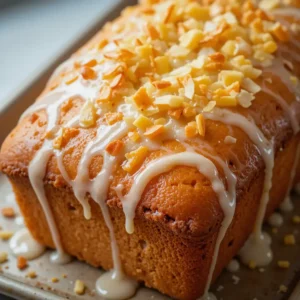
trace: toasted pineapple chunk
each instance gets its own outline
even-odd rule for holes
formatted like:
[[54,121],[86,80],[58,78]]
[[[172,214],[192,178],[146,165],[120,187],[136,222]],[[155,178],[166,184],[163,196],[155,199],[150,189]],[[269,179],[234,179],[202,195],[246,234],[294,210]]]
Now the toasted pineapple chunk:
[[85,102],[81,110],[80,115],[80,125],[85,128],[87,128],[95,125],[96,121],[96,109],[93,103],[89,100]]
[[133,123],[133,125],[142,130],[146,130],[149,127],[153,125],[153,122],[148,118],[146,116],[140,115]]
[[232,71],[223,70],[225,71],[221,71],[219,75],[219,79],[223,84],[225,86],[229,86],[234,83],[237,82],[241,83],[243,78],[244,78],[244,74],[242,72],[236,71],[230,70]]
[[205,136],[205,120],[203,115],[202,114],[198,114],[196,117],[196,123],[198,132],[200,136]]
[[144,146],[140,146],[139,148],[135,150],[125,154],[125,156],[127,160],[123,167],[124,170],[129,173],[132,173],[140,167],[140,165],[141,165],[148,154],[148,148]]

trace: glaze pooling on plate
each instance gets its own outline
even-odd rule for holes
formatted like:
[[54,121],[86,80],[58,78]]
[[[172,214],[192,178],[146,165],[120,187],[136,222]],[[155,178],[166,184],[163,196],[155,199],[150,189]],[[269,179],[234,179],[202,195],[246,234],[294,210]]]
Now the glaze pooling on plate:
[[53,240],[55,247],[57,250],[57,258],[55,261],[66,263],[70,261],[69,257],[65,253],[61,242],[61,238],[58,232],[53,215],[48,202],[46,194],[45,194],[43,178],[46,171],[46,167],[52,153],[52,148],[49,141],[47,141],[38,152],[33,159],[30,164],[28,170],[30,181],[43,209]]
[[280,227],[283,223],[283,218],[281,214],[274,212],[276,213],[274,213],[268,218],[268,222],[270,226],[276,227]]
[[273,258],[273,254],[271,248],[271,238],[265,232],[261,232],[260,236],[258,238],[257,235],[252,234],[248,239],[242,248],[239,252],[239,256],[241,260],[245,265],[249,265],[253,261],[257,266],[262,267],[266,266],[271,262]]
[[34,240],[29,231],[27,228],[23,228],[16,232],[10,240],[9,244],[11,251],[16,257],[21,256],[28,260],[32,260],[38,257],[44,253],[45,251],[45,247]]
[[96,283],[96,289],[98,293],[102,296],[107,299],[128,299],[134,295],[136,290],[138,286],[137,282],[123,275],[118,274],[114,271],[109,271],[100,276]]
[[[137,10],[123,23],[112,24],[113,37],[101,41],[77,55],[59,67],[48,83],[49,92],[23,114],[22,119],[27,118],[43,109],[47,116],[47,126],[42,143],[28,167],[29,179],[45,214],[56,250],[53,261],[63,263],[69,260],[63,249],[63,240],[56,225],[44,188],[44,179],[49,159],[55,155],[58,168],[66,183],[72,187],[75,196],[82,206],[85,218],[89,220],[92,215],[89,201],[93,200],[99,205],[110,234],[114,269],[97,280],[97,292],[110,299],[124,299],[134,295],[137,284],[126,276],[123,271],[112,221],[106,200],[116,166],[121,165],[125,173],[134,178],[128,193],[123,194],[124,186],[120,183],[115,189],[118,197],[121,201],[126,220],[125,229],[131,235],[134,231],[135,211],[144,191],[151,180],[177,166],[187,166],[195,168],[208,180],[219,201],[224,217],[217,236],[205,289],[202,299],[216,299],[208,292],[218,259],[220,246],[234,217],[236,204],[236,175],[225,160],[210,152],[210,145],[205,140],[207,119],[225,124],[231,132],[232,126],[241,129],[250,139],[260,154],[265,164],[265,175],[263,191],[253,233],[240,252],[241,260],[246,264],[254,260],[258,266],[266,266],[272,258],[271,239],[261,231],[272,185],[275,145],[273,139],[269,140],[250,117],[251,105],[259,93],[269,94],[289,117],[295,135],[300,130],[294,107],[283,98],[271,91],[266,81],[262,88],[257,82],[265,71],[278,76],[278,69],[285,74],[283,81],[286,87],[298,96],[299,86],[291,79],[287,79],[290,74],[276,52],[279,29],[282,41],[289,39],[285,28],[266,16],[270,26],[264,33],[268,35],[268,46],[255,40],[256,31],[249,24],[245,24],[232,12],[212,11],[212,7],[205,8],[203,20],[196,20],[193,12],[203,9],[197,2],[171,0],[152,5],[150,15]],[[64,164],[63,138],[68,129],[76,130],[96,128],[94,138],[86,143],[78,165],[75,178],[70,178]],[[79,99],[82,103],[80,114],[73,117],[66,123],[61,122],[61,112],[72,100]],[[93,159],[98,156],[103,158],[102,168],[94,178],[90,178],[89,169]],[[179,153],[163,145],[165,140],[174,140],[186,149]],[[162,156],[144,163],[150,153],[159,150],[163,151]],[[229,39],[238,25],[245,38]],[[288,193],[291,189],[296,171],[296,162],[291,175]],[[180,29],[178,17],[184,26]],[[300,157],[298,149],[296,160]],[[219,169],[225,174],[220,176]],[[63,77],[59,83],[57,77]],[[119,289],[113,289],[117,283]],[[256,7],[251,8],[255,14]],[[158,23],[153,25],[153,19]]]

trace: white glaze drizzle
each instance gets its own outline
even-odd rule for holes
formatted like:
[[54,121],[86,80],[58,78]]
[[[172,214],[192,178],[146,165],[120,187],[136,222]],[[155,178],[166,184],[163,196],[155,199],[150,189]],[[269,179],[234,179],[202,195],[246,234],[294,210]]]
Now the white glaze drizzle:
[[[224,237],[220,238],[219,237],[220,244],[221,242],[223,238]],[[215,254],[213,259],[217,259],[217,254],[216,256]],[[211,269],[213,273],[214,267],[211,268]],[[223,237],[225,235],[226,231],[225,229]],[[212,264],[214,266],[216,262]],[[83,174],[79,172],[78,174],[79,174]],[[108,144],[106,143],[105,143],[106,145]],[[101,149],[102,151],[104,150],[102,149]],[[109,178],[109,176],[106,177]],[[209,279],[208,282],[210,281]],[[62,167],[61,169],[63,169]],[[64,177],[66,177],[65,175]],[[79,186],[78,184],[77,186]],[[234,188],[233,190],[235,190]],[[79,198],[78,196],[77,198]],[[62,173],[63,173],[63,172],[62,171]],[[81,176],[82,176],[83,175],[81,175]],[[230,185],[229,184],[229,186],[230,186]],[[231,186],[232,186],[232,185],[231,184]],[[93,196],[93,198],[94,198],[94,197]],[[82,201],[82,203],[83,203],[83,202]],[[102,210],[103,210],[103,209],[102,208]],[[232,217],[231,218],[232,220]],[[230,220],[230,222],[231,222],[231,221]],[[230,224],[230,223],[229,222],[229,224]],[[229,225],[228,224],[228,226],[229,226]],[[114,256],[114,255],[113,254],[113,256]],[[211,273],[211,275],[212,275],[212,274]],[[208,286],[209,286],[209,285],[208,284]]]
[[[183,127],[179,123],[179,122],[171,118],[165,126],[170,128],[170,129],[168,138],[176,140],[186,147],[186,153],[193,153],[198,154],[195,152],[195,148],[200,149],[204,156],[209,159],[218,163],[218,164],[223,170],[228,186],[228,194],[231,200],[234,205],[234,209],[233,214],[234,214],[236,202],[236,177],[225,162],[221,158],[217,156],[212,155],[213,151],[212,147],[209,144],[202,140],[200,145],[199,143],[196,147],[191,145],[187,143],[186,138]],[[226,215],[226,213],[223,209],[225,216],[221,226],[222,232],[219,232],[217,239],[209,272],[208,278],[206,284],[205,292],[202,299],[209,299],[214,296],[213,294],[208,292],[211,282],[213,273],[216,265],[219,252],[219,248],[221,243],[232,220],[233,215],[231,216]],[[122,187],[117,185],[116,191],[120,199],[124,199],[120,192]],[[230,131],[231,129],[230,125],[229,127]]]
[[[117,158],[108,154],[105,150],[105,148],[110,142],[123,136],[128,132],[128,125],[124,122],[108,126],[102,125],[98,127],[96,139],[94,139],[86,145],[78,166],[77,169],[77,175],[74,180],[70,180],[64,169],[63,162],[63,152],[61,152],[57,155],[58,159],[58,166],[67,182],[72,186],[75,196],[82,205],[84,210],[85,216],[88,220],[91,216],[90,207],[88,201],[87,194],[90,194],[93,200],[99,204],[106,224],[109,230],[111,242],[112,255],[114,268],[113,273],[112,280],[126,282],[125,286],[127,287],[132,281],[123,274],[117,242],[115,236],[113,227],[108,208],[105,201],[106,199],[111,177]],[[92,158],[98,155],[102,155],[103,159],[102,169],[93,180],[89,180],[89,168]],[[97,281],[98,290],[100,294],[109,287],[99,288],[100,283],[107,285],[107,275],[102,281],[101,278]]]
[[63,62],[58,66],[56,68],[52,74],[51,75],[47,83],[47,86],[51,84],[54,78],[64,71],[65,71],[70,67],[71,67],[74,62],[75,62],[75,58],[71,56],[70,58]]
[[195,167],[206,177],[211,181],[212,188],[219,198],[219,202],[224,213],[224,217],[217,238],[211,265],[207,281],[204,297],[208,297],[208,292],[217,260],[220,246],[234,215],[236,202],[235,199],[235,186],[236,180],[234,175],[231,175],[232,177],[230,184],[230,192],[226,191],[223,183],[219,178],[217,169],[213,162],[200,154],[193,152],[184,152],[165,156],[164,156],[153,161],[143,170],[136,175],[131,189],[128,194],[122,197],[123,210],[126,218],[126,222],[125,226],[128,233],[133,233],[134,229],[134,219],[136,207],[149,181],[156,176],[171,170],[175,166],[181,165]]
[[[65,253],[62,245],[60,235],[57,228],[54,217],[49,204],[47,198],[44,187],[44,179],[48,162],[53,153],[53,148],[51,140],[45,139],[41,147],[37,152],[34,157],[31,161],[28,167],[28,175],[33,189],[41,205],[46,218],[53,241],[55,247],[58,252],[51,256],[51,260],[56,263],[66,263],[70,261],[70,257]],[[66,100],[61,96],[65,94],[54,94],[54,98],[51,97],[51,103],[47,98],[46,100],[42,99],[42,103],[47,103],[45,108],[47,113],[48,121],[47,125],[46,132],[53,132],[57,131],[57,125],[60,105]],[[28,109],[25,113],[25,117],[29,113],[33,113],[33,107]],[[40,109],[40,106],[38,105],[37,109]]]
[[[64,253],[59,234],[53,215],[45,194],[43,179],[46,172],[47,163],[52,155],[55,154],[58,162],[58,167],[63,177],[73,188],[75,196],[79,200],[83,207],[85,217],[90,218],[91,214],[89,204],[85,194],[89,193],[92,197],[100,206],[107,226],[110,232],[115,279],[131,282],[123,273],[119,256],[119,252],[114,234],[113,226],[110,218],[109,211],[105,203],[107,192],[109,185],[109,181],[116,158],[109,155],[104,150],[108,143],[113,140],[123,136],[129,129],[124,121],[122,125],[118,124],[114,126],[100,126],[97,131],[97,135],[96,139],[87,144],[78,167],[78,171],[77,176],[74,181],[70,180],[66,171],[63,165],[63,153],[52,148],[52,140],[45,139],[41,147],[37,152],[31,162],[28,168],[29,178],[36,194],[45,214],[55,247],[58,251],[51,255],[51,261],[59,263],[64,263],[69,261],[70,257]],[[73,97],[79,97],[84,101],[95,98],[97,87],[80,80],[78,80],[71,88],[66,85],[51,92],[42,98],[37,102],[26,110],[21,117],[22,119],[39,110],[45,109],[48,117],[46,132],[51,132],[55,135],[59,135],[60,131],[57,125],[59,118],[59,110],[62,104],[67,100]],[[90,161],[94,156],[99,154],[103,156],[103,166],[101,170],[94,180],[89,180],[88,175],[88,169]],[[75,117],[64,126],[71,127],[78,125],[78,117]],[[106,67],[102,65],[102,72],[104,72]]]
[[45,95],[41,97],[32,105],[24,111],[20,118],[22,120],[32,114],[40,110],[46,109],[47,115],[51,122],[50,123],[48,119],[47,131],[54,130],[55,126],[59,120],[59,110],[62,104],[66,101],[72,98],[79,98],[84,101],[95,98],[97,93],[96,87],[93,83],[86,82],[82,79],[79,79],[71,85],[63,85],[49,92]]
[[[67,263],[71,258],[65,254],[61,243],[61,239],[50,207],[45,193],[43,180],[46,172],[47,164],[50,158],[54,153],[52,142],[53,141],[46,138],[30,163],[28,167],[28,173],[31,184],[38,199],[43,209],[55,247],[58,253],[54,253],[51,257],[51,261],[58,263]],[[43,109],[46,110],[47,118],[47,126],[45,132],[50,132],[55,136],[59,131],[58,123],[60,114],[60,107],[64,102],[73,97],[79,98],[85,101],[88,99],[95,98],[96,90],[93,84],[87,83],[82,80],[77,80],[72,86],[72,87],[64,85],[47,94],[47,95],[41,98],[25,111],[20,118],[21,120],[33,113]],[[76,119],[71,119],[69,126],[75,125],[79,120]]]
[[[21,115],[20,120],[22,120],[26,117],[33,113],[43,109],[48,109],[48,106],[50,106],[55,103],[60,102],[61,99],[66,99],[62,96],[65,96],[66,92],[62,90],[58,90],[58,89],[50,92],[45,96],[41,98],[36,102],[24,111],[25,112]],[[57,122],[55,118],[55,123]],[[50,115],[48,114],[47,114],[48,116]],[[57,116],[57,114],[54,115]]]
[[228,194],[231,202],[232,210],[228,215],[228,211],[224,210],[224,207],[221,205],[224,215],[225,215],[221,225],[221,228],[219,232],[213,254],[212,262],[210,268],[205,290],[204,296],[203,300],[215,299],[212,298],[216,296],[208,292],[211,284],[214,271],[216,266],[220,248],[222,242],[233,219],[235,211],[236,205],[236,187],[237,179],[234,173],[230,169],[226,163],[219,157],[214,156],[204,151],[205,156],[211,160],[216,161],[219,165],[223,169],[228,186]]
[[217,300],[217,297],[211,292],[205,294],[198,300]]
[[15,219],[15,223],[19,226],[20,226],[24,227],[25,223],[24,225],[24,220],[23,216],[17,216]]
[[[122,197],[123,208],[126,219],[125,227],[127,232],[131,234],[134,232],[134,224],[135,210],[144,190],[151,179],[161,174],[171,170],[174,166],[179,165],[197,167],[200,172],[201,173],[211,180],[213,189],[219,197],[223,203],[225,202],[224,197],[228,200],[229,196],[225,189],[223,184],[217,176],[217,170],[214,164],[208,159],[200,154],[198,154],[191,152],[182,152],[180,153],[164,156],[153,161],[144,169],[136,174],[131,189],[128,194]],[[220,194],[221,189],[224,193],[224,196]]]
[[[118,127],[114,128],[110,127],[107,134],[103,134],[101,128],[99,130],[101,138],[97,142],[93,141],[85,149],[84,154],[78,169],[78,174],[74,182],[75,184],[70,183],[73,186],[74,192],[78,199],[81,199],[80,203],[84,203],[84,196],[89,189],[86,190],[86,182],[83,186],[84,178],[87,178],[87,172],[89,163],[92,157],[100,153],[103,154],[104,148],[110,141],[124,134],[128,129],[125,124],[119,129],[120,133],[114,134],[113,133]],[[221,159],[215,158],[223,168],[227,179],[229,182],[229,191],[232,203],[234,203],[233,209],[231,215],[225,214],[226,215],[222,224],[223,230],[220,230],[217,241],[213,257],[213,261],[211,265],[210,272],[205,295],[208,295],[208,291],[217,260],[219,248],[227,229],[231,222],[233,216],[235,203],[235,187],[236,179],[233,174]],[[113,257],[115,268],[112,279],[120,278],[127,283],[126,287],[131,281],[123,276],[119,259],[118,250],[111,221],[110,219],[108,210],[103,197],[107,193],[101,192],[97,195],[90,191],[93,199],[98,199],[102,196],[102,201],[97,201],[100,205],[108,227],[110,229]],[[100,176],[101,172],[98,175],[100,180],[94,186],[101,189],[101,184],[103,187],[103,182],[108,182],[110,171],[107,175],[107,171],[111,167],[105,166],[105,161],[109,161],[105,156],[110,157],[105,151],[104,153],[104,163],[102,169],[106,171],[102,173],[106,176]],[[99,293],[103,295],[103,291],[108,289],[107,282],[108,278],[106,274],[101,276],[105,276],[105,280],[101,280],[101,277],[97,282],[97,289]],[[174,130],[176,136],[182,137],[182,134],[178,130]],[[122,199],[120,188],[118,185],[116,189],[119,196]],[[103,284],[107,287],[101,288],[100,284]],[[151,181],[151,177],[148,177],[147,182]],[[63,167],[62,161],[58,166]],[[106,140],[109,135],[110,140]],[[76,180],[78,177],[81,180]],[[91,189],[95,191],[97,189]],[[106,132],[107,128],[105,128]]]
[[265,163],[265,175],[263,192],[261,198],[258,212],[252,236],[251,236],[246,244],[245,243],[244,249],[241,253],[244,257],[241,261],[249,263],[252,259],[257,257],[256,253],[263,251],[266,255],[265,264],[270,262],[269,258],[272,257],[271,250],[262,232],[262,227],[267,205],[269,201],[269,193],[272,186],[272,176],[274,164],[274,148],[273,143],[268,141],[260,130],[255,124],[256,123],[250,121],[245,117],[239,114],[230,111],[226,109],[216,109],[213,114],[211,113],[205,113],[205,117],[212,120],[219,121],[226,124],[233,125],[243,130],[257,147]]
[[285,213],[293,211],[294,207],[294,206],[291,199],[289,193],[285,198],[283,202],[281,203],[279,207],[281,211]]
[[113,299],[123,300],[128,299],[134,295],[137,287],[138,287],[138,283],[134,280],[127,277],[121,277],[113,271],[109,271],[100,276],[96,282],[96,289],[99,294],[107,299]]
[[292,7],[287,7],[285,8],[278,8],[272,11],[272,14],[276,15],[287,16],[291,16],[300,19],[300,9],[294,8],[296,7],[290,8]]
[[39,257],[40,256],[45,252],[45,247],[34,240],[29,231],[27,228],[23,228],[16,232],[10,240],[9,245],[12,252],[16,257],[21,256],[22,256],[28,260],[32,260]]
[[52,145],[51,141],[45,140],[45,141],[41,149],[38,151],[28,167],[28,173],[31,184],[40,203],[44,212],[55,247],[57,251],[57,255],[52,256],[53,262],[64,263],[69,262],[70,258],[64,251],[61,242],[60,236],[49,204],[47,198],[44,187],[44,183],[43,181],[46,171],[47,164],[52,154]]
[[230,111],[226,109],[216,109],[214,114],[210,113],[205,113],[205,118],[213,120],[223,122],[223,123],[233,125],[243,130],[257,147],[261,155],[264,160],[266,169],[265,170],[266,175],[265,180],[264,188],[257,220],[254,231],[258,234],[261,230],[264,215],[265,211],[269,198],[269,191],[272,185],[272,172],[274,164],[274,150],[273,143],[268,141],[265,137],[261,131],[255,124],[255,123],[249,120],[245,117],[239,114]]

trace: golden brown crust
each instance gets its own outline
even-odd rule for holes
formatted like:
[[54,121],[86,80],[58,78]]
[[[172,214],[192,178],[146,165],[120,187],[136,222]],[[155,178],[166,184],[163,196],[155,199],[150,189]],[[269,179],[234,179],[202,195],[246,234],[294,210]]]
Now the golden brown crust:
[[[200,239],[191,239],[185,235],[177,235],[158,222],[154,222],[147,218],[150,211],[145,212],[145,217],[138,215],[135,221],[137,230],[131,235],[126,234],[124,226],[124,215],[121,209],[112,206],[110,210],[121,255],[122,262],[125,273],[143,282],[149,287],[154,288],[177,299],[188,300],[194,300],[203,293],[217,235],[217,230],[213,230],[209,236],[204,236]],[[94,202],[90,201],[92,208],[92,220],[84,220],[82,208],[72,192],[61,187],[57,189],[50,184],[46,184],[46,190],[47,196],[57,224],[63,238],[62,242],[66,251],[79,259],[97,267],[101,266],[105,269],[110,269],[112,265],[109,234],[101,213],[100,207]],[[252,230],[256,217],[260,196],[263,186],[264,173],[260,172],[254,177],[249,186],[238,198],[237,207],[234,219],[222,243],[214,277],[215,279],[241,247]],[[10,176],[10,180],[14,188],[18,203],[24,216],[26,225],[38,241],[50,247],[54,246],[40,205],[26,177]],[[285,170],[291,169],[294,161],[298,140],[295,136],[278,154],[275,163],[273,186],[267,212],[267,216],[279,205],[286,193],[289,180]],[[168,219],[164,222],[174,223],[173,219]]]

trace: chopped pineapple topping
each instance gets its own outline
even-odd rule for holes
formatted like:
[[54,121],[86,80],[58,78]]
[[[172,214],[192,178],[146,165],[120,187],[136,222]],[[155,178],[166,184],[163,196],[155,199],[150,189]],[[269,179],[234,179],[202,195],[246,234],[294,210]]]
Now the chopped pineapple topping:
[[[250,0],[241,5],[235,0],[230,1],[226,4],[203,5],[196,1],[184,0],[169,0],[165,1],[145,1],[136,8],[132,8],[133,18],[121,19],[110,25],[111,35],[102,40],[96,39],[87,52],[77,57],[72,69],[65,73],[63,84],[67,87],[71,85],[83,84],[97,89],[97,93],[84,103],[80,115],[80,126],[87,128],[95,126],[103,120],[109,127],[119,122],[128,125],[126,141],[137,144],[137,150],[124,154],[127,160],[122,168],[131,173],[142,163],[148,152],[147,148],[139,145],[140,140],[147,139],[156,140],[168,136],[167,131],[172,129],[168,122],[174,122],[183,127],[186,139],[205,138],[206,128],[204,113],[212,113],[217,108],[232,108],[241,107],[245,109],[250,107],[261,89],[258,83],[265,67],[271,66],[277,54],[278,44],[287,42],[290,37],[288,29],[268,15],[268,10],[278,7],[279,0],[262,0],[257,8]],[[112,155],[125,152],[124,139],[121,137],[107,145],[106,151]],[[61,137],[56,137],[54,144],[58,150],[61,146]],[[292,84],[299,85],[298,78],[290,77]],[[227,136],[227,143],[234,143],[235,139]]]
[[124,155],[126,156],[127,160],[124,166],[123,165],[123,169],[129,173],[132,173],[142,164],[148,153],[148,148],[144,146],[140,146],[137,150],[132,151]]

